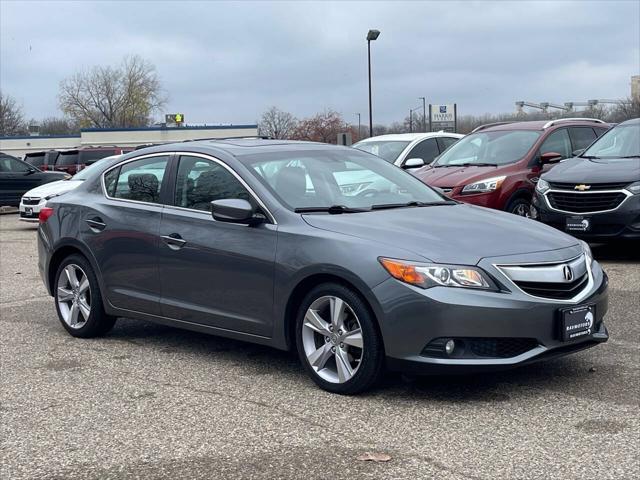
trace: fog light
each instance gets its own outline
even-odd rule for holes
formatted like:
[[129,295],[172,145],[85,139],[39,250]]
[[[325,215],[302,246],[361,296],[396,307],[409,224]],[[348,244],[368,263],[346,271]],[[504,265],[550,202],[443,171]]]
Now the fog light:
[[454,352],[455,348],[455,341],[453,340],[448,340],[445,345],[445,353],[446,351],[447,355],[451,355]]

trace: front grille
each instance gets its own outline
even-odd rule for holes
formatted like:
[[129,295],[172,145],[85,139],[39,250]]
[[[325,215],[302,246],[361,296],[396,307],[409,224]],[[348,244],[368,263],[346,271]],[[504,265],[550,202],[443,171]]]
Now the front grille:
[[562,192],[551,192],[547,194],[551,207],[560,210],[576,213],[597,212],[615,209],[625,200],[626,196],[623,192],[601,193],[584,193]]
[[540,282],[535,282],[513,281],[517,286],[526,293],[538,297],[554,299],[570,299],[574,297],[585,287],[588,282],[588,273],[586,273],[572,282],[564,283]]
[[538,343],[535,339],[527,338],[479,338],[477,339],[469,339],[467,343],[471,351],[476,355],[481,357],[500,358],[511,358],[522,354],[536,347]]
[[38,205],[40,201],[40,198],[37,198],[33,197],[27,198],[23,197],[22,202],[25,205]]
[[[583,185],[589,186],[588,191],[609,190],[618,190],[622,189],[627,186],[630,182],[623,182],[621,183],[605,183],[591,184],[587,183]],[[572,191],[576,190],[575,187],[582,184],[578,183],[554,182],[549,182],[550,187],[555,189],[559,189]]]

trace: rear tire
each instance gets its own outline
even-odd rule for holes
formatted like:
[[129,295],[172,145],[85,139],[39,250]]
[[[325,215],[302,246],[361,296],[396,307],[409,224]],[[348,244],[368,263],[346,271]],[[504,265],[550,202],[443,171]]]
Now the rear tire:
[[104,309],[98,280],[88,260],[83,255],[75,254],[64,259],[58,268],[55,279],[54,296],[57,313],[60,321],[69,334],[75,337],[88,338],[102,336],[112,329],[116,321],[116,317],[107,315]]
[[354,291],[342,285],[334,283],[326,283],[317,286],[306,295],[298,311],[296,321],[296,344],[300,359],[309,375],[320,388],[333,393],[344,394],[355,394],[366,390],[374,385],[381,375],[384,359],[384,351],[381,336],[377,328],[374,318],[364,300]]

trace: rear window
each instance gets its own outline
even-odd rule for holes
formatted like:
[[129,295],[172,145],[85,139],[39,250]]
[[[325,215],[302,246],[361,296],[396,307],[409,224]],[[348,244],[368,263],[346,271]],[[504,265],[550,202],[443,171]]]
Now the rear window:
[[79,151],[79,163],[88,165],[93,163],[101,159],[114,155],[118,153],[114,148],[109,150],[84,151]]
[[44,165],[45,153],[41,153],[37,154],[27,154],[24,159],[24,161],[28,163],[29,165],[37,167],[40,167]]
[[56,166],[65,166],[76,165],[78,162],[78,152],[61,152],[56,161]]

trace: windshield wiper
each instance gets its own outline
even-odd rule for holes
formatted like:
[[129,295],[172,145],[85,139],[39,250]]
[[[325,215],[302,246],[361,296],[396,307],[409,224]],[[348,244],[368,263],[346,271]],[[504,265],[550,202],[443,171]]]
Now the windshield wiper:
[[601,157],[593,156],[586,156],[582,155],[577,158],[592,159],[597,159]]
[[496,167],[499,165],[495,163],[472,162],[468,162],[460,165],[458,166],[466,166],[464,167],[473,166],[492,166]]
[[628,155],[626,156],[622,156],[618,158],[640,158],[640,155]]
[[343,205],[333,205],[331,206],[305,207],[297,208],[293,209],[295,213],[306,213],[325,212],[331,214],[353,213],[364,212],[369,211],[369,209],[355,208],[348,207]]
[[376,210],[397,208],[414,207],[425,207],[443,205],[450,205],[458,203],[452,200],[444,200],[446,201],[424,202],[416,201],[412,201],[405,203],[382,204],[372,205],[371,210]]

